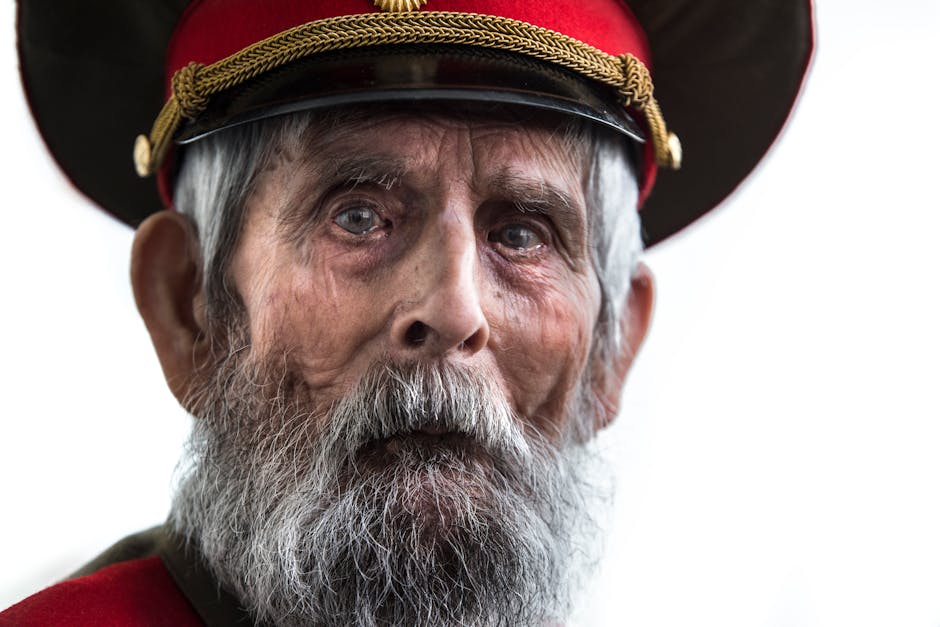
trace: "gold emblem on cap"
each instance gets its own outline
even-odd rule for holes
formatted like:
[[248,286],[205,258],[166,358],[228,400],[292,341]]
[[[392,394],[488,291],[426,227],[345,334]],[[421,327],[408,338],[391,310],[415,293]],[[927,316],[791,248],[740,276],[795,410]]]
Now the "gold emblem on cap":
[[374,5],[383,11],[392,12],[402,12],[413,11],[418,9],[426,4],[428,0],[374,0]]

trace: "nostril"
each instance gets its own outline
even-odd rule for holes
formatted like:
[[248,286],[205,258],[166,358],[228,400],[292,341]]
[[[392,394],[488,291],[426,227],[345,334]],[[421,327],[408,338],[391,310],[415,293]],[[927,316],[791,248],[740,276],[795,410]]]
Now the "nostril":
[[478,329],[478,330],[461,342],[458,346],[458,350],[466,350],[471,352],[475,352],[483,348],[487,341],[487,334],[485,329]]
[[429,332],[427,325],[419,321],[416,321],[409,326],[405,334],[406,342],[410,345],[420,345],[426,341]]

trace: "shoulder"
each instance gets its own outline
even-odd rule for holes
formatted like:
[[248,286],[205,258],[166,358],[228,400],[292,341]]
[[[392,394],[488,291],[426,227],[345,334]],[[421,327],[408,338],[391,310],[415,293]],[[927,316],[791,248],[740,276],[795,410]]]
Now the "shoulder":
[[103,568],[91,574],[68,580],[47,588],[0,613],[0,626],[35,627],[75,626],[168,626],[179,627],[203,625],[195,611],[177,587],[160,558],[153,556],[120,562]]

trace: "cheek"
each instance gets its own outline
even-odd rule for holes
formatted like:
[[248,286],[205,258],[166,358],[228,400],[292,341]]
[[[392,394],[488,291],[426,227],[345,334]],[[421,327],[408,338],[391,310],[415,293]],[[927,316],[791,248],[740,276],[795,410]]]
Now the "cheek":
[[535,421],[556,423],[562,419],[567,401],[576,389],[587,360],[599,311],[600,293],[595,280],[586,278],[573,282],[569,276],[567,282],[547,283],[537,297],[510,296],[500,298],[503,311],[493,333],[500,338],[497,354],[518,410]]
[[332,269],[323,258],[312,257],[303,265],[283,267],[256,307],[257,315],[251,315],[253,342],[270,357],[284,356],[288,366],[302,376],[312,389],[319,392],[334,388],[341,390],[353,383],[354,364],[364,358],[363,346],[382,329],[382,317],[377,310],[373,293],[366,285]]

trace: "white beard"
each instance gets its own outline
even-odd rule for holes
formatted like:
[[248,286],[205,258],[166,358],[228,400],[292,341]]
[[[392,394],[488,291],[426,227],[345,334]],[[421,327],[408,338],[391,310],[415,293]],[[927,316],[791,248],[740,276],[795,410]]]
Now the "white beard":
[[259,620],[281,625],[536,625],[565,620],[581,576],[593,565],[599,544],[592,516],[599,490],[588,467],[593,457],[572,433],[554,434],[554,444],[516,417],[499,390],[477,373],[447,365],[381,365],[372,369],[349,395],[329,409],[315,409],[308,386],[267,363],[256,366],[233,350],[191,401],[197,418],[169,523],[202,553],[211,572]]

